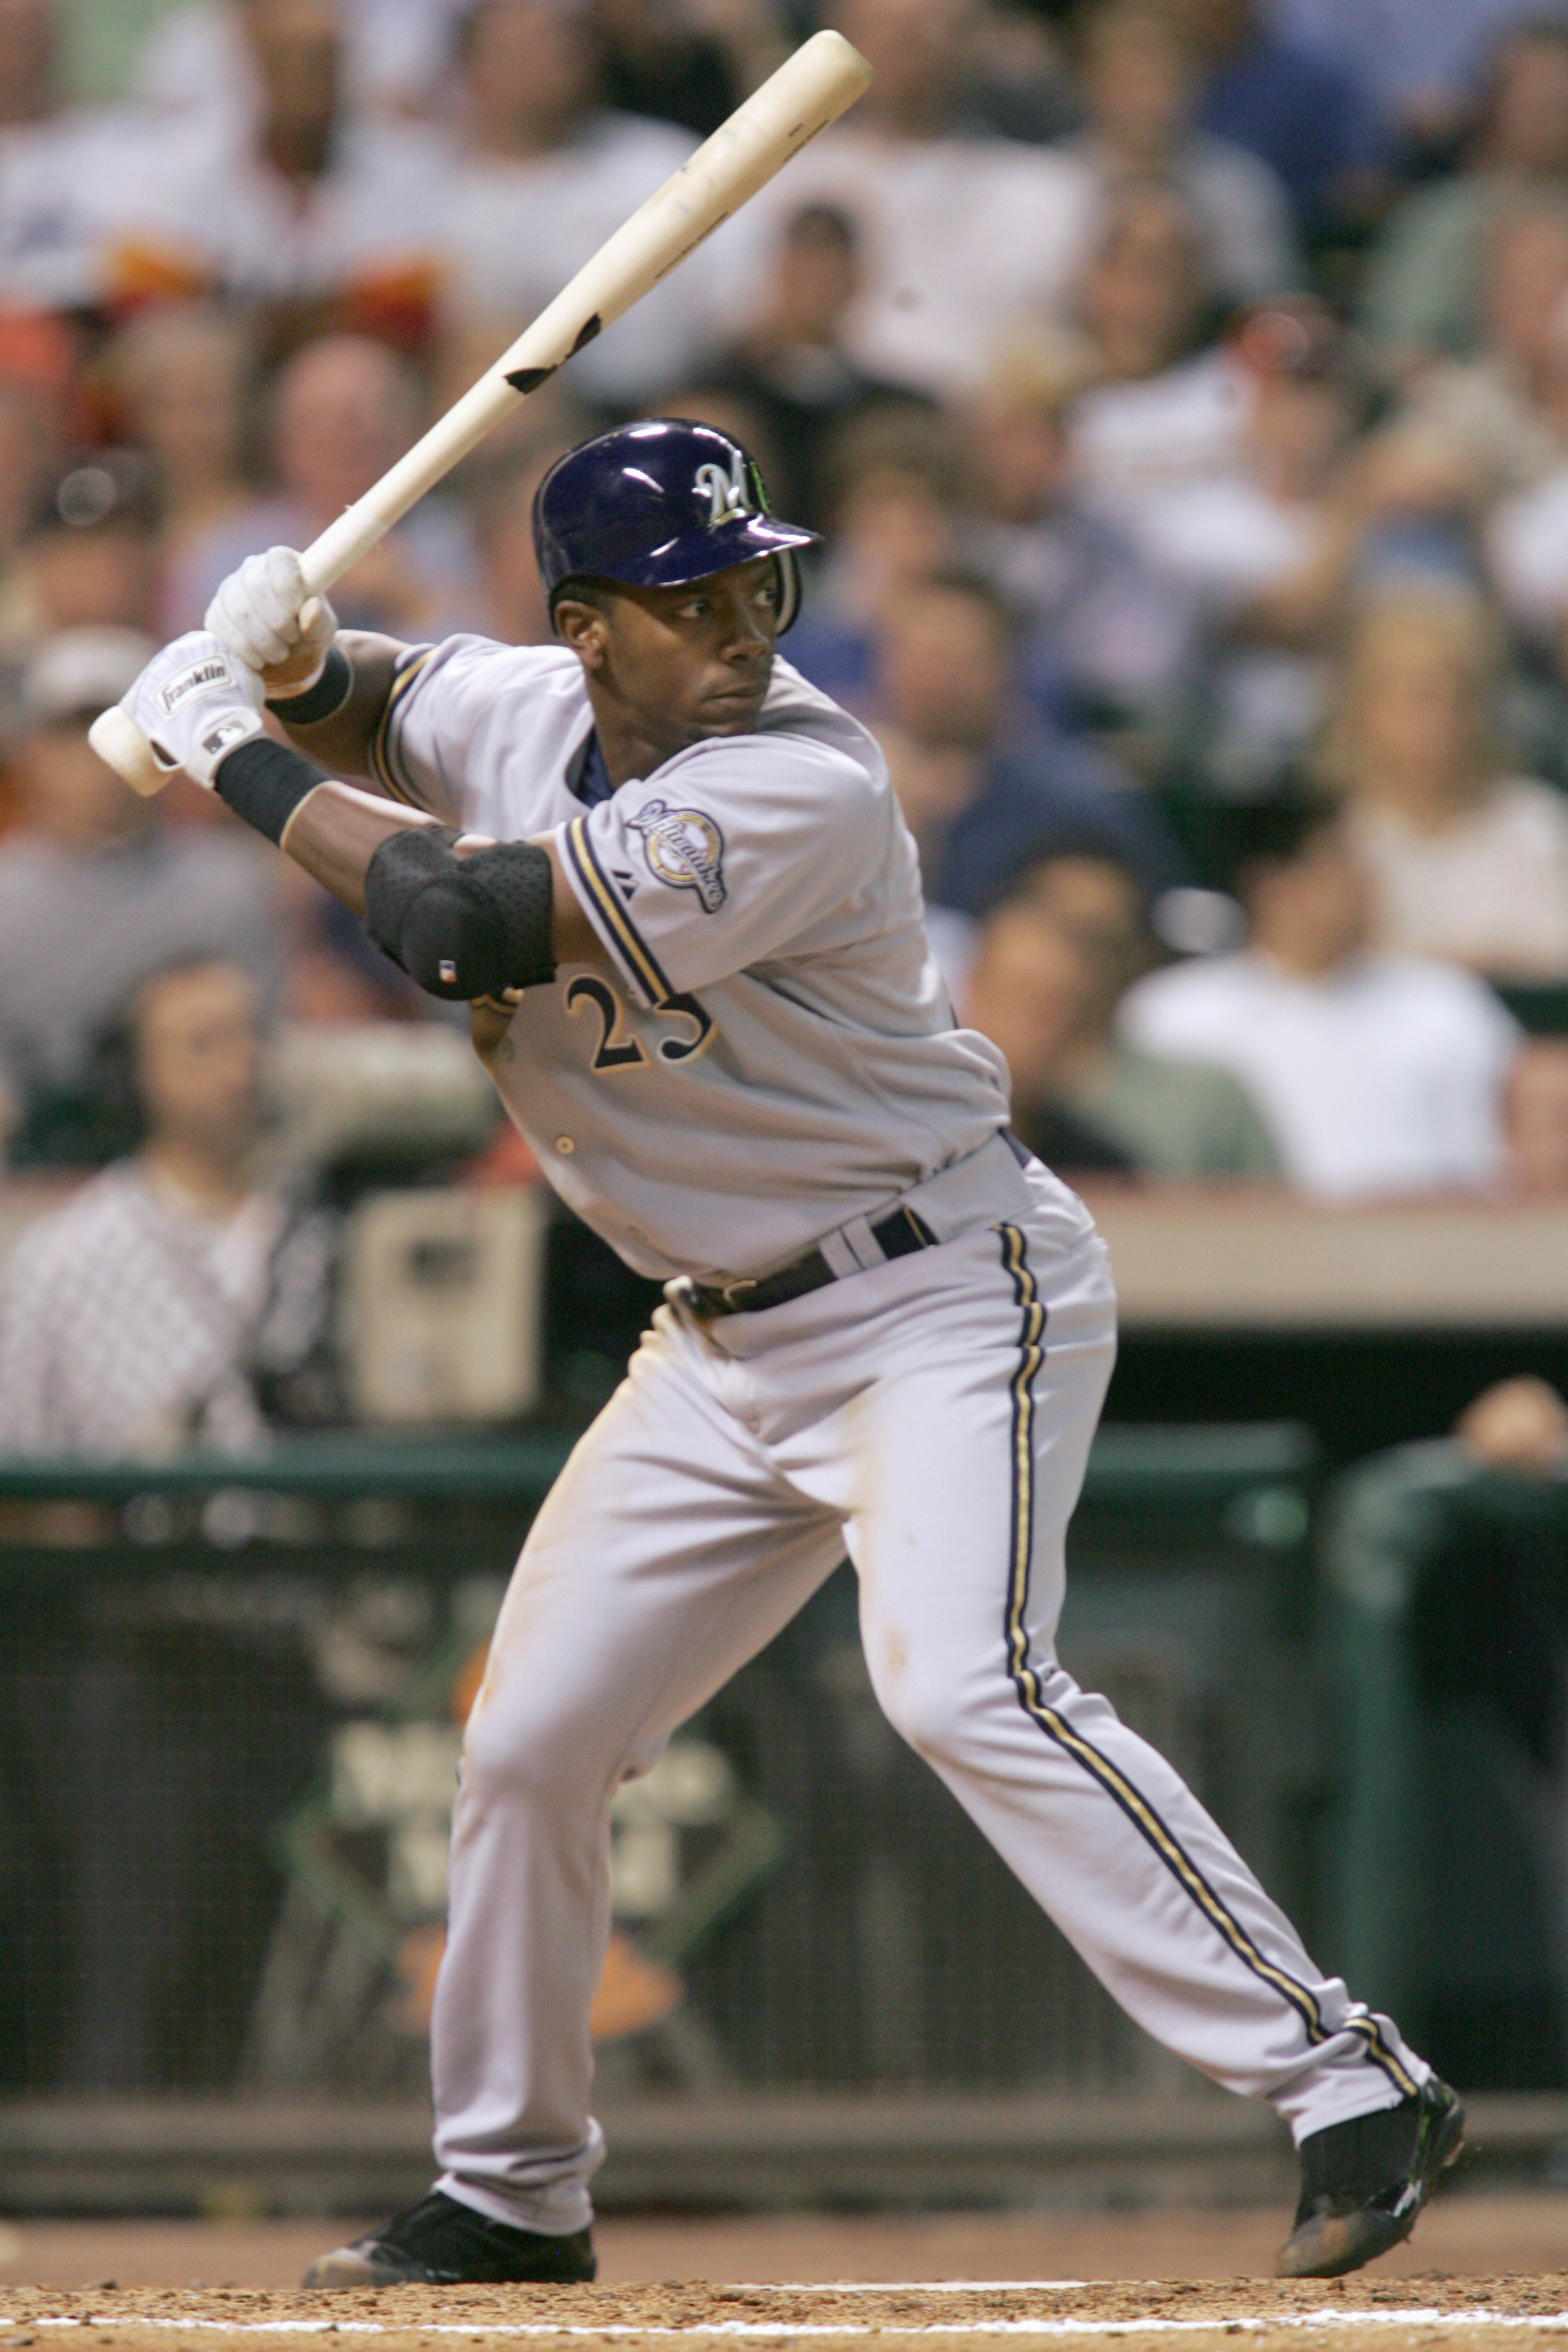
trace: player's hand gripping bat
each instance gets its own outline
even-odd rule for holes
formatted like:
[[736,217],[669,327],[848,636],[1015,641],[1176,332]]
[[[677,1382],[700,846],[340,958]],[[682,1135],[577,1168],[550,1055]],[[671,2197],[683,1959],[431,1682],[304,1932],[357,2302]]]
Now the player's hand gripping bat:
[[[472,388],[367,492],[304,551],[301,569],[311,590],[321,596],[525,396],[646,293],[779,171],[811,137],[847,110],[871,79],[869,66],[839,34],[824,30],[800,47],[605,244]],[[155,794],[168,779],[127,713],[117,706],[100,716],[89,733],[94,750],[140,793]]]

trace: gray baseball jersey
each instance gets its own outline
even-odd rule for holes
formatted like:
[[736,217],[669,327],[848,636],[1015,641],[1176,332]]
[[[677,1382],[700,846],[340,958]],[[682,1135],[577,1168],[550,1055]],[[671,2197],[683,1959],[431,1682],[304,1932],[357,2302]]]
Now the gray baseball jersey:
[[873,736],[780,660],[755,733],[703,741],[605,797],[584,796],[594,724],[580,663],[563,647],[513,648],[460,636],[403,656],[373,752],[376,778],[391,793],[468,830],[502,840],[553,835],[575,894],[604,946],[606,966],[563,966],[552,986],[527,992],[490,1066],[504,1101],[562,1196],[638,1271],[654,1277],[762,1275],[983,1145],[1007,1119],[1006,1066],[987,1040],[958,1026],[926,940],[917,856]]

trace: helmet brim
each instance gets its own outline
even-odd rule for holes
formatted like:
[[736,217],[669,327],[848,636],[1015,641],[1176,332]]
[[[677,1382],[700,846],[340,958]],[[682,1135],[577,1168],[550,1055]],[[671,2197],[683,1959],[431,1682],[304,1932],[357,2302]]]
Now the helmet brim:
[[765,554],[780,554],[820,543],[820,534],[769,516],[748,513],[712,528],[682,535],[615,562],[595,565],[595,576],[637,586],[679,586],[734,567]]

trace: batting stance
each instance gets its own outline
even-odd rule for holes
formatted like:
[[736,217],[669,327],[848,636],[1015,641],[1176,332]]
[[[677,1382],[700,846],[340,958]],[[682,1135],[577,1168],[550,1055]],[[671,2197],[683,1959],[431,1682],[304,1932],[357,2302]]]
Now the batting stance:
[[[608,1934],[608,1809],[614,1791],[797,1612],[847,1550],[858,1577],[864,1651],[879,1700],[1114,1996],[1148,2032],[1228,2088],[1271,2100],[1300,2142],[1304,2188],[1281,2272],[1315,2276],[1352,2270],[1404,2238],[1462,2131],[1460,2105],[1394,2030],[1314,1966],[1291,1927],[1169,1766],[1056,1662],[1066,1535],[1114,1357],[1114,1301],[1104,1249],[1081,1202],[1009,1136],[1006,1069],[985,1039],[957,1025],[926,943],[917,858],[872,736],[774,656],[797,602],[795,552],[812,535],[773,519],[746,452],[709,426],[655,420],[604,435],[560,460],[538,491],[533,529],[558,644],[517,649],[467,636],[417,648],[336,631],[285,549],[250,561],[219,590],[207,623],[153,660],[124,704],[163,764],[182,766],[353,908],[380,945],[433,995],[471,1003],[476,1042],[506,1105],[563,1197],[637,1270],[668,1288],[624,1384],[576,1448],[526,1540],[467,1732],[452,1836],[449,1930],[432,2025],[437,2189],[419,2206],[311,2268],[316,2286],[592,2277],[589,2183],[604,2147],[591,2113],[588,2011]],[[263,735],[262,691],[308,757]]]

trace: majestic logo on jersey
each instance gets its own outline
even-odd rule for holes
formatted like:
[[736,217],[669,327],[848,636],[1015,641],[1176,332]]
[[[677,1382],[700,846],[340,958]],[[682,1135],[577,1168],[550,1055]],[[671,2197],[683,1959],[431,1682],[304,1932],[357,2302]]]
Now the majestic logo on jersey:
[[654,800],[626,820],[628,829],[641,835],[646,859],[653,875],[669,887],[695,891],[706,913],[715,913],[723,903],[727,893],[722,872],[723,837],[717,824],[703,813],[690,808],[671,809],[661,800]]
[[737,448],[728,472],[718,463],[709,462],[695,469],[694,488],[700,496],[705,495],[710,502],[709,528],[714,528],[751,513],[744,455]]

